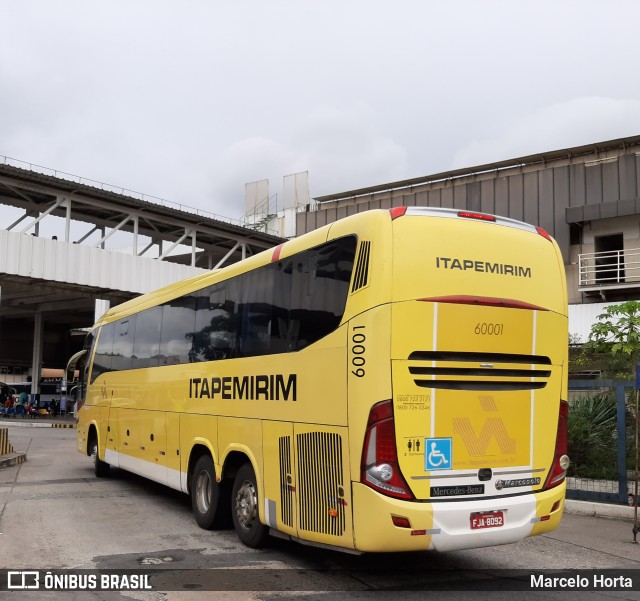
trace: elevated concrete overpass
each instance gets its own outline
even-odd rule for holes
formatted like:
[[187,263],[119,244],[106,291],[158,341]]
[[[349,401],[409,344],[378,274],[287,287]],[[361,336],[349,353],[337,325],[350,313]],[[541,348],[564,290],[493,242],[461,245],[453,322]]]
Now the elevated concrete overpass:
[[244,228],[234,221],[159,199],[130,192],[58,172],[44,174],[30,166],[18,167],[0,163],[0,381],[25,381],[30,374],[38,382],[42,368],[63,368],[67,358],[81,348],[82,337],[71,335],[74,330],[88,327],[107,307],[189,276],[232,263],[283,242],[279,237]]

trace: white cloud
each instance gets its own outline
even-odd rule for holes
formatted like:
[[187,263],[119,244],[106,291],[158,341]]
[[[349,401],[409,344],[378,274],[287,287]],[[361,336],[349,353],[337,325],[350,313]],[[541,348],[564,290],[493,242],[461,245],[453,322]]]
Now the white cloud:
[[473,141],[454,154],[451,168],[462,168],[548,151],[577,146],[640,134],[640,100],[596,97],[583,97],[541,108],[528,114],[524,114],[503,128],[495,137]]
[[365,187],[373,182],[397,179],[405,176],[407,167],[407,152],[399,143],[377,130],[377,116],[374,110],[366,104],[359,103],[342,109],[334,107],[320,107],[295,124],[292,141],[299,152],[307,161],[314,180],[314,194],[319,195],[339,191],[347,187]]
[[[280,192],[283,175],[308,170],[312,196],[316,196],[442,171],[453,166],[464,166],[638,133],[640,90],[634,43],[640,2],[582,0],[578,16],[573,6],[548,0],[531,3],[478,2],[436,3],[402,0],[392,5],[382,0],[326,1],[319,3],[234,1],[178,3],[167,0],[87,3],[81,0],[28,0],[0,10],[4,28],[0,43],[0,153],[231,217],[242,213],[245,182],[268,178],[273,192]],[[580,57],[566,60],[577,47]]]
[[270,179],[270,194],[282,193],[282,176],[302,171],[309,171],[312,184],[311,194],[316,196],[377,182],[402,178],[406,175],[407,152],[401,145],[376,130],[374,111],[366,105],[359,104],[348,107],[318,107],[309,114],[291,122],[280,140],[261,137],[248,138],[229,146],[212,166],[211,181],[219,198],[239,198],[233,206],[242,207],[241,184],[261,179]]

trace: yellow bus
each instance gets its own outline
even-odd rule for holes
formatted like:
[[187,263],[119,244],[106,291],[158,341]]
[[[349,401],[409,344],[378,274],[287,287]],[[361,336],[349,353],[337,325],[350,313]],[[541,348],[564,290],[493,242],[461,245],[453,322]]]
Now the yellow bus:
[[461,549],[514,542],[556,528],[564,507],[567,454],[567,294],[562,258],[556,243],[543,229],[499,216],[440,208],[397,207],[350,216],[221,270],[194,277],[114,307],[100,319],[88,337],[81,363],[85,402],[78,412],[77,450],[93,457],[96,476],[107,475],[110,466],[125,469],[190,494],[196,523],[208,529],[232,522],[242,543],[259,548],[270,535],[357,552]]

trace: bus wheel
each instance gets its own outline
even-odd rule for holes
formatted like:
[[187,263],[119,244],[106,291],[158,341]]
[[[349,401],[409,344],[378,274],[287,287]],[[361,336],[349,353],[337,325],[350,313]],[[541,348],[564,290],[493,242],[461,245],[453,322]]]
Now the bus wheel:
[[199,526],[204,529],[212,529],[215,525],[220,493],[219,485],[216,481],[215,476],[215,470],[212,458],[207,454],[200,457],[196,463],[192,476],[191,485],[192,510],[196,521]]
[[241,542],[252,548],[258,548],[264,545],[268,532],[267,527],[259,522],[259,503],[255,473],[250,463],[246,463],[237,471],[232,491],[232,516],[235,530]]
[[94,435],[91,441],[91,454],[94,464],[94,472],[96,477],[105,477],[109,475],[110,469],[110,465],[104,461],[100,460],[98,452],[98,445],[96,436]]

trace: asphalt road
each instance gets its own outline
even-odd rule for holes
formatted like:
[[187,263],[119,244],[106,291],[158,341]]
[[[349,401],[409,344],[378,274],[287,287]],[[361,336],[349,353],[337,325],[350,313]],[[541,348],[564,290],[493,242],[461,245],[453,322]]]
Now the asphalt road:
[[621,570],[640,570],[640,544],[634,545],[631,522],[565,514],[560,528],[551,534],[528,539],[513,545],[438,554],[432,552],[354,556],[274,539],[268,548],[258,551],[245,548],[231,530],[210,532],[199,529],[192,517],[189,497],[120,470],[113,470],[110,478],[96,479],[90,459],[75,452],[75,430],[10,427],[9,437],[16,450],[26,450],[29,458],[25,463],[0,470],[0,569],[25,570],[129,570],[164,569],[151,582],[165,592],[80,592],[59,594],[48,592],[0,592],[0,597],[29,600],[58,598],[81,599],[144,599],[154,600],[303,598],[311,600],[384,599],[512,599],[515,594],[540,599],[640,599],[640,592],[617,588],[592,592],[571,589],[561,592],[547,590],[521,593],[495,591],[495,575],[505,576],[503,570],[517,570],[507,576],[529,582],[529,574],[539,570],[614,570],[605,574],[622,574]]

